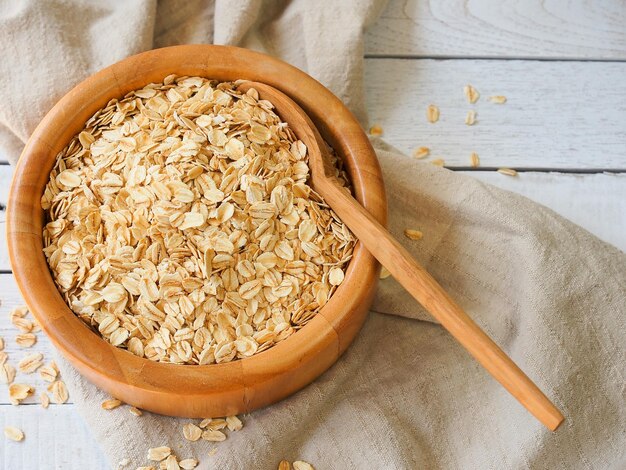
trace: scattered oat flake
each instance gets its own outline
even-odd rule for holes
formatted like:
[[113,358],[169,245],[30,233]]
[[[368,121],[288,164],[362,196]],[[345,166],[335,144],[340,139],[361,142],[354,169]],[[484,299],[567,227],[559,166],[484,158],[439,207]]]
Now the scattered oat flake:
[[198,425],[199,427],[203,429],[207,427],[212,421],[212,418],[204,418]]
[[23,373],[30,374],[34,372],[43,365],[43,354],[39,353],[33,353],[24,357],[18,364],[18,369]]
[[214,456],[218,451],[218,448],[216,447],[212,449],[208,452],[209,457],[210,456]]
[[0,381],[6,384],[10,384],[13,383],[16,374],[16,370],[11,364],[5,363],[0,366]]
[[105,410],[112,410],[120,406],[123,402],[118,399],[112,398],[113,399],[108,399],[102,402],[101,404],[101,408]]
[[218,430],[210,430],[210,429],[202,432],[202,439],[205,440],[212,442],[221,442],[225,440],[226,439],[226,435],[222,432]]
[[148,460],[155,461],[161,461],[166,459],[171,453],[170,447],[162,446],[163,447],[150,448],[148,451]]
[[9,398],[10,402],[14,405],[20,405],[21,401],[25,399],[35,391],[30,385],[15,383],[9,386]]
[[517,176],[518,172],[516,170],[509,168],[500,168],[496,171],[499,173],[509,176]]
[[10,318],[12,322],[15,318],[22,318],[26,316],[28,312],[28,308],[26,305],[22,305],[16,307],[12,309],[10,313]]
[[427,113],[426,113],[428,121],[431,123],[436,123],[439,119],[439,109],[437,106],[430,104],[427,108]]
[[379,278],[381,279],[385,279],[389,277],[391,274],[389,270],[386,267],[382,266]]
[[404,232],[405,236],[410,239],[414,240],[418,240],[422,239],[423,235],[422,231],[411,229],[405,229]]
[[21,317],[16,317],[12,319],[12,324],[21,331],[25,333],[29,333],[33,331],[35,325],[32,321]]
[[310,464],[304,461],[295,461],[294,463],[293,461],[293,466],[294,470],[314,470],[314,467]]
[[52,400],[57,404],[62,404],[66,402],[69,398],[69,394],[66,386],[64,382],[60,380],[57,380],[48,387],[48,391],[52,392]]
[[212,422],[207,425],[208,429],[215,430],[219,430],[224,429],[227,425],[227,423],[225,419],[219,418],[217,418],[210,421]]
[[[180,470],[180,467],[177,459],[175,455],[171,454],[166,458],[164,463],[165,465],[165,470]],[[163,461],[161,465],[162,467],[163,465]]]
[[369,134],[373,136],[379,136],[383,135],[383,128],[379,125],[373,125],[369,130]]
[[438,158],[431,161],[429,162],[432,164],[436,166],[442,167],[445,165],[445,161],[443,159],[439,158]]
[[423,147],[416,148],[413,152],[412,154],[414,158],[418,159],[422,159],[426,157],[430,154],[430,149],[427,147],[421,146]]
[[153,466],[141,466],[136,469],[138,470],[155,470],[157,469]]
[[472,110],[470,110],[469,112],[468,110],[465,120],[465,124],[469,126],[471,126],[475,124],[477,115],[476,111]]
[[188,440],[194,442],[198,440],[202,437],[202,429],[196,425],[192,423],[188,423],[183,426],[183,436]]
[[480,96],[479,92],[471,85],[467,84],[469,85],[464,86],[464,93],[469,103],[472,104],[476,103]]
[[0,350],[1,352],[4,348],[4,340],[1,336],[0,338]]
[[472,152],[470,156],[470,163],[472,167],[478,167],[480,163],[480,160],[478,155],[476,152]]
[[24,348],[32,347],[36,342],[37,340],[37,336],[32,333],[24,333],[16,336],[15,340],[17,345]]
[[138,416],[136,417],[142,416],[143,412],[139,409],[133,406],[129,408],[129,412],[135,416]]
[[278,466],[278,470],[291,470],[291,466],[290,462],[286,460],[282,460],[279,464]]
[[58,375],[58,371],[56,368],[56,364],[51,363],[44,366],[39,369],[39,374],[41,378],[47,382],[51,383],[55,381]]
[[43,391],[40,395],[40,399],[41,405],[44,409],[47,409],[49,407],[50,401],[48,394],[44,392]]
[[233,415],[225,418],[226,420],[227,426],[230,431],[238,431],[242,429],[243,428],[243,424],[241,420],[236,416]]
[[180,461],[179,464],[180,468],[184,469],[185,470],[191,470],[197,467],[199,463],[197,459],[193,458],[188,458]]
[[491,96],[489,97],[489,101],[496,104],[503,104],[507,102],[507,98],[504,96],[498,95],[496,96]]
[[4,429],[4,433],[7,438],[11,440],[16,441],[18,442],[23,440],[24,438],[24,433],[19,429],[15,427],[11,426],[5,426]]

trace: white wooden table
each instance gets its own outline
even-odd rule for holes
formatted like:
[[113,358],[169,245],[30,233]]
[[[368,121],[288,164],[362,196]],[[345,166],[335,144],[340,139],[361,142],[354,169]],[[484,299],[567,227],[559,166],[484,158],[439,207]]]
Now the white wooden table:
[[[433,157],[444,158],[447,167],[536,200],[589,230],[600,238],[626,251],[626,3],[620,0],[598,2],[558,0],[487,0],[473,1],[451,0],[392,0],[379,20],[366,35],[366,92],[371,121],[384,127],[384,139],[407,153],[418,146],[430,146]],[[24,430],[27,439],[19,444],[0,439],[0,460],[2,469],[106,469],[103,456],[71,403],[42,409],[33,397],[17,408],[9,405],[6,385],[0,385],[0,427],[11,424]],[[10,324],[7,313],[22,302],[11,273],[5,240],[4,211],[12,169],[6,161],[0,161],[0,300],[0,336],[4,338],[13,365],[26,353],[13,342],[17,332]],[[461,89],[470,82],[482,95],[476,106],[468,106]],[[441,109],[441,120],[435,124],[427,123],[424,110],[431,102]],[[52,358],[51,346],[42,334],[35,349]],[[465,126],[464,117],[470,107],[478,111],[477,125]],[[515,178],[494,172],[500,167],[513,167],[520,172]],[[504,94],[509,100],[503,105],[488,103],[487,96]],[[482,164],[478,169],[470,168],[469,154],[477,151]],[[34,379],[37,393],[45,389],[44,383]]]

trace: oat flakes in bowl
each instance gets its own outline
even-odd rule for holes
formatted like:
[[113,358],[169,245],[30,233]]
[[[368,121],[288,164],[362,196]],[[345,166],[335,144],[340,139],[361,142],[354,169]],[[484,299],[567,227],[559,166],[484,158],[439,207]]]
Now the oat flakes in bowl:
[[[170,75],[162,83],[152,84],[110,102],[90,118],[82,130],[58,155],[41,201],[47,220],[43,231],[44,251],[57,288],[73,312],[110,343],[153,361],[202,365],[227,362],[256,354],[283,340],[316,315],[342,281],[355,244],[351,233],[308,185],[307,149],[273,111],[273,104],[259,99],[255,89],[241,95],[233,82],[218,82],[199,77],[177,77]],[[346,173],[338,169],[337,176],[347,185]]]
[[[340,284],[324,306],[293,334],[264,351],[238,360],[204,365],[152,361],[113,345],[72,311],[55,283],[45,255],[44,227],[49,222],[41,203],[51,172],[57,163],[57,157],[84,128],[86,122],[109,103],[171,75],[208,77],[224,83],[242,79],[266,83],[286,93],[302,107],[340,158],[356,198],[380,223],[385,223],[386,207],[381,171],[369,140],[352,114],[331,92],[305,73],[275,58],[241,48],[206,45],[184,45],[149,51],[125,59],[96,73],[77,85],[56,103],[33,132],[15,168],[6,214],[7,239],[12,269],[20,291],[41,328],[61,354],[86,378],[111,396],[140,409],[167,415],[200,418],[236,415],[266,406],[293,394],[326,371],[351,344],[366,319],[375,291],[380,266],[358,241],[346,266],[328,273],[328,280]],[[87,267],[84,262],[73,273],[86,282]],[[114,276],[123,266],[116,266],[105,276]],[[116,300],[114,289],[106,294]],[[124,262],[132,262],[132,256],[125,256]],[[66,207],[66,202],[58,205],[59,210]],[[85,214],[80,223],[88,223]]]

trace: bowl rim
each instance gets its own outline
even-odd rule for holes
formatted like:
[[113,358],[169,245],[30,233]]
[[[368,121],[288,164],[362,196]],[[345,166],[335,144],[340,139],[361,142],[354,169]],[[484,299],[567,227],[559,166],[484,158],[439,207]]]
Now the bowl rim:
[[[323,135],[343,158],[358,200],[381,223],[386,224],[387,209],[381,171],[371,144],[356,119],[337,97],[310,76],[289,64],[261,53],[230,46],[186,45],[153,50],[132,56],[95,73],[81,82],[60,99],[39,124],[28,141],[14,171],[7,210],[7,238],[11,263],[18,286],[28,306],[46,334],[65,357],[95,384],[132,404],[159,412],[167,412],[166,408],[150,406],[149,399],[140,395],[156,398],[181,392],[181,380],[184,381],[184,396],[211,397],[223,402],[224,411],[244,412],[275,401],[301,388],[326,370],[348,346],[365,319],[352,319],[360,301],[371,302],[378,277],[378,263],[358,242],[344,281],[321,311],[299,331],[265,351],[251,357],[220,364],[196,365],[161,363],[138,357],[123,349],[113,346],[87,327],[68,307],[54,284],[42,251],[43,213],[39,201],[57,154],[82,127],[85,121],[112,98],[120,98],[130,91],[164,78],[163,71],[167,70],[178,75],[198,75],[223,81],[236,78],[260,81],[276,87],[290,96],[308,113]],[[271,399],[261,395],[268,392],[261,387],[275,387],[282,384],[287,392]],[[296,378],[291,371],[300,368],[312,369],[304,380]]]

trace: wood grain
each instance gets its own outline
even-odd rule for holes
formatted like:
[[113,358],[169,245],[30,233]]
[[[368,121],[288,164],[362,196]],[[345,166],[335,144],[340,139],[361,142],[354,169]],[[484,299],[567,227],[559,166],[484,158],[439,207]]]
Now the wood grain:
[[366,55],[371,56],[451,57],[563,58],[572,59],[601,59],[622,60],[626,58],[626,3],[620,0],[590,1],[578,0],[421,0],[391,0],[377,22],[366,33]]
[[[8,470],[51,470],[110,470],[105,458],[89,430],[71,405],[52,405],[46,411],[38,406],[22,406],[0,405],[0,428],[7,426],[16,426],[24,432],[26,438],[21,442],[12,442],[2,436],[0,440],[0,468]],[[125,457],[120,456],[119,461]]]
[[564,217],[586,229],[603,240],[626,252],[626,174],[586,174],[538,173],[520,173],[515,177],[510,177],[494,172],[481,172],[464,172],[487,183],[521,194],[554,210]]
[[[441,157],[449,167],[469,167],[471,152],[478,152],[483,167],[511,167],[557,169],[626,169],[626,63],[596,63],[523,61],[427,60],[370,59],[366,61],[365,76],[367,106],[371,124],[378,123],[383,127],[385,140],[406,153],[419,146],[430,146],[432,158]],[[469,105],[463,93],[463,86],[471,83],[481,95],[476,105]],[[440,110],[440,120],[433,125],[426,120],[426,106],[436,104]],[[468,127],[463,121],[469,109],[477,110],[477,123]],[[505,95],[508,102],[500,105],[489,102],[490,95]]]

